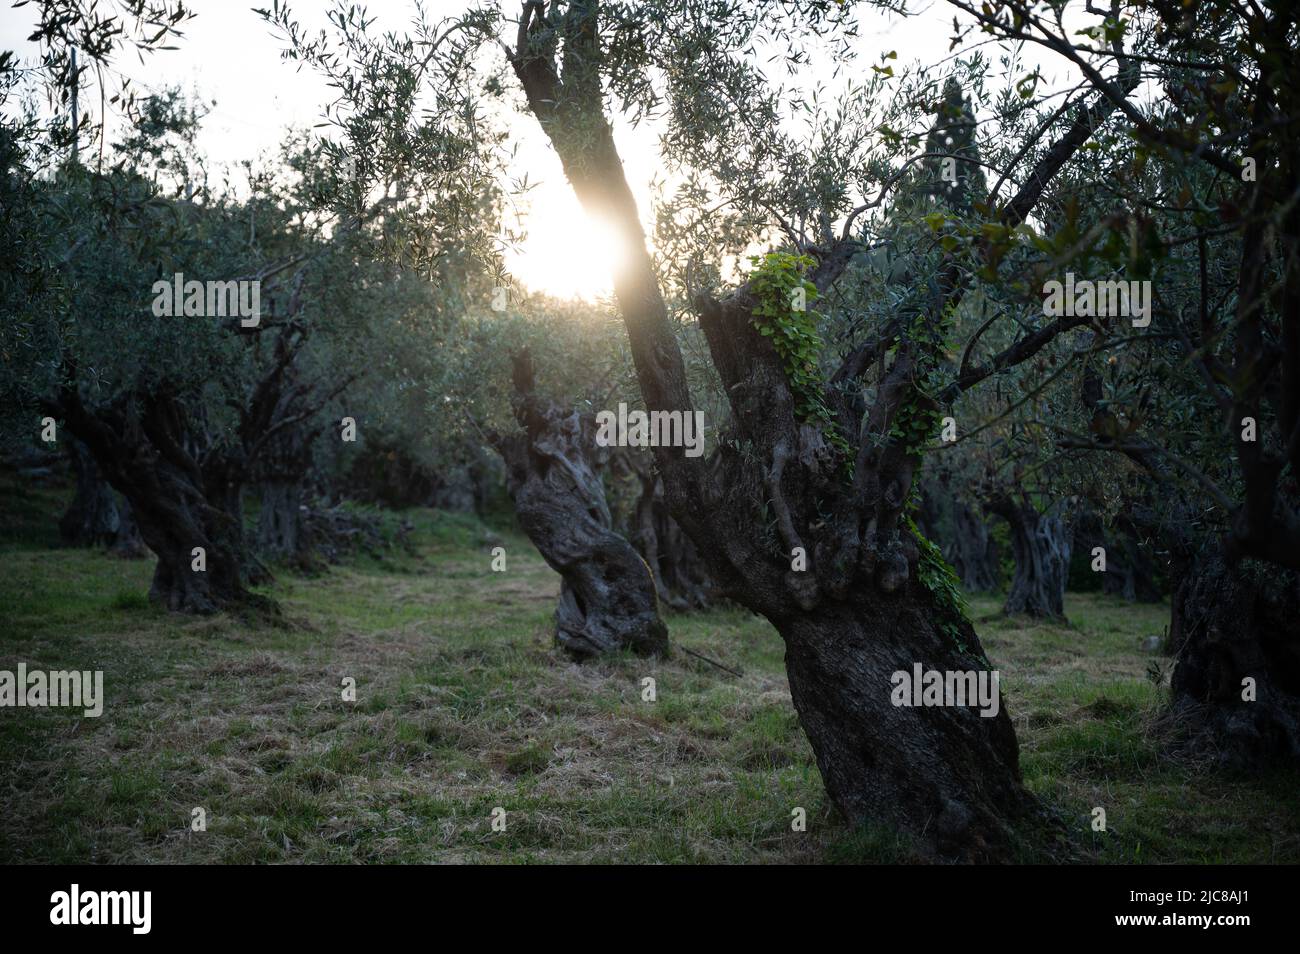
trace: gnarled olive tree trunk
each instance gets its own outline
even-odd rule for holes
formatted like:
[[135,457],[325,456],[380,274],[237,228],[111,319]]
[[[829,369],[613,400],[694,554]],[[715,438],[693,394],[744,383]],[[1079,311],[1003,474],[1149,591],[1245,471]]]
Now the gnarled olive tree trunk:
[[311,445],[318,435],[319,429],[297,426],[283,429],[262,448],[256,469],[261,501],[257,530],[257,548],[260,553],[310,569],[314,563],[310,534],[304,524],[303,490],[311,467]]
[[60,537],[68,544],[91,547],[111,544],[117,538],[120,522],[120,517],[112,488],[103,477],[90,452],[82,442],[73,438],[68,443],[68,456],[75,482],[75,494],[73,500],[59,521]]
[[126,497],[119,494],[117,500],[118,520],[118,530],[110,549],[113,555],[126,559],[143,559],[149,555],[149,550],[141,535],[138,523],[135,518],[134,511]]
[[1253,771],[1280,762],[1300,760],[1300,574],[1251,560],[1229,564],[1218,545],[1208,544],[1182,578],[1173,599],[1170,640],[1176,661],[1172,676],[1172,709],[1179,719],[1224,766]]
[[627,648],[641,655],[662,655],[668,651],[668,630],[660,618],[654,583],[646,563],[626,539],[613,530],[602,482],[593,461],[596,452],[594,419],[564,408],[535,394],[531,357],[525,351],[514,357],[514,412],[524,431],[509,435],[492,435],[491,440],[506,464],[507,484],[521,526],[549,564],[562,576],[560,601],[556,611],[556,643],[579,660]]
[[1014,821],[1033,814],[1035,805],[1020,783],[1017,737],[1000,698],[996,715],[982,715],[976,706],[908,707],[893,705],[890,689],[895,672],[911,678],[915,664],[929,672],[987,672],[988,666],[972,627],[964,621],[954,622],[958,640],[942,629],[943,612],[920,585],[914,582],[892,595],[864,588],[859,599],[825,602],[810,611],[776,621],[787,647],[786,660],[792,698],[811,743],[828,793],[851,820],[883,823],[919,835],[940,858],[977,861],[1001,857],[1015,840]]
[[127,559],[145,558],[149,552],[140,534],[139,527],[128,499],[115,491],[103,475],[93,455],[84,443],[74,438],[69,441],[69,455],[76,482],[75,498],[59,521],[60,535],[67,543],[83,546],[107,545],[112,555]]
[[630,540],[651,570],[660,600],[677,611],[705,609],[714,602],[714,584],[709,576],[706,565],[694,544],[670,514],[664,497],[662,481],[654,470],[652,458],[638,454],[634,459],[627,460],[628,469],[637,477],[640,488],[631,518]]
[[[771,620],[784,640],[792,695],[830,796],[852,823],[876,821],[898,826],[933,857],[989,860],[1009,857],[1016,825],[1035,804],[1021,783],[1014,733],[1004,707],[986,719],[966,705],[894,706],[891,674],[914,666],[989,675],[983,652],[969,624],[940,605],[954,585],[904,519],[924,440],[937,404],[918,384],[942,361],[943,324],[960,301],[973,268],[950,251],[916,303],[932,334],[912,334],[913,313],[885,323],[853,347],[820,393],[794,392],[806,386],[806,365],[791,375],[772,341],[755,326],[774,312],[799,325],[784,288],[771,299],[749,282],[720,297],[700,291],[693,304],[730,411],[728,430],[711,457],[688,458],[680,448],[659,445],[654,452],[670,512],[697,546],[726,595]],[[624,255],[611,277],[645,404],[649,412],[695,413],[684,363],[604,106],[600,5],[587,0],[557,6],[526,0],[510,58],[528,102],[585,210],[616,228]],[[994,213],[1001,224],[1013,228],[1033,211],[1046,185],[1115,107],[1101,98],[1074,110],[1062,135],[1021,178],[1026,184]],[[805,278],[822,294],[837,282],[863,244],[847,230],[799,244],[816,261]],[[1077,319],[1070,318],[1025,338],[985,362],[962,369],[957,393],[1028,357]],[[1127,94],[1137,75],[1117,85]],[[810,403],[827,412],[808,417]]]
[[258,519],[257,541],[259,551],[278,559],[289,560],[303,559],[305,539],[302,530],[302,486],[294,480],[266,479],[260,483],[260,509]]
[[273,611],[274,603],[247,590],[246,556],[240,544],[242,530],[229,512],[213,502],[214,484],[220,484],[227,504],[230,489],[224,480],[209,480],[188,447],[191,443],[180,402],[164,390],[152,395],[126,395],[110,407],[93,412],[85,406],[74,386],[67,386],[47,408],[61,416],[68,431],[87,446],[104,477],[128,502],[141,538],[158,559],[148,596],[173,611],[209,613],[222,609],[246,607]]
[[1064,619],[1064,594],[1068,578],[1072,544],[1072,531],[1064,515],[1064,505],[1059,502],[1041,514],[1028,500],[1014,500],[1007,496],[997,496],[986,504],[988,510],[1006,519],[1010,527],[1015,571],[1004,609],[1007,614],[1022,614],[1045,619]]

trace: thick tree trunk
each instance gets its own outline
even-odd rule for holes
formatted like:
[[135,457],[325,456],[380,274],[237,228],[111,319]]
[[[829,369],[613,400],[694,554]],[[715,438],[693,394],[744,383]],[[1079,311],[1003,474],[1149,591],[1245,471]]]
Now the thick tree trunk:
[[209,455],[202,467],[206,499],[217,509],[209,521],[210,534],[224,547],[234,554],[243,582],[248,585],[262,585],[272,582],[274,577],[268,568],[257,556],[245,528],[244,498],[246,465],[240,453],[236,452],[233,459],[223,458],[215,453]]
[[515,356],[515,414],[525,431],[507,436],[494,436],[493,442],[506,464],[508,486],[520,524],[541,554],[562,577],[561,595],[556,614],[556,643],[576,658],[583,659],[627,648],[641,655],[664,655],[668,650],[667,628],[659,617],[655,586],[649,568],[629,542],[613,530],[602,482],[591,461],[595,448],[595,422],[574,411],[568,412],[534,394],[531,362],[526,353]]
[[[168,394],[124,398],[112,407],[94,413],[87,409],[74,389],[68,387],[49,408],[62,416],[67,430],[86,445],[107,481],[129,502],[142,539],[158,558],[149,597],[173,611],[207,614],[223,609],[249,608],[275,613],[275,603],[246,589],[247,556],[242,545],[242,526],[221,506],[231,507],[232,484],[224,478],[208,479],[187,449],[183,408]],[[203,570],[196,569],[196,549],[203,550]],[[209,494],[219,496],[215,505]]]
[[1170,638],[1176,658],[1172,679],[1172,709],[1202,749],[1214,752],[1220,763],[1229,768],[1254,771],[1282,762],[1300,762],[1300,574],[1248,560],[1234,566],[1226,562],[1219,547],[1210,544],[1180,582],[1173,601]]
[[305,543],[302,531],[302,500],[301,485],[295,481],[267,480],[262,483],[260,489],[261,504],[258,521],[257,547],[260,552],[281,560],[297,560],[302,557]]
[[1048,619],[1064,619],[1064,594],[1068,577],[1072,543],[1072,531],[1062,515],[1063,505],[1058,503],[1043,514],[1027,502],[998,496],[989,502],[988,509],[1007,520],[1010,527],[1015,568],[1011,588],[1003,609],[1008,615],[1021,614]]
[[125,497],[119,494],[116,501],[119,520],[118,529],[110,550],[113,555],[125,559],[143,559],[149,555],[149,551],[143,539],[131,505]]
[[951,544],[943,546],[944,556],[952,566],[966,589],[972,592],[990,592],[998,589],[1001,581],[1001,573],[998,547],[989,533],[986,522],[976,509],[963,500],[955,500],[952,509],[953,531]]
[[[264,601],[247,591],[238,552],[222,542],[230,537],[229,530],[213,531],[212,526],[222,517],[204,514],[204,506],[192,507],[180,496],[144,498],[143,494],[126,493],[133,504],[143,539],[158,558],[149,597],[172,611],[206,614],[243,605],[263,605]],[[203,549],[204,569],[195,569],[195,548]]]
[[1016,734],[999,696],[996,714],[982,715],[978,705],[896,706],[893,674],[904,673],[910,682],[917,663],[924,671],[990,673],[978,640],[969,623],[953,621],[963,649],[935,623],[942,615],[918,584],[888,596],[863,589],[864,600],[828,606],[777,621],[784,640],[792,698],[811,742],[829,795],[853,823],[881,822],[920,836],[919,851],[941,860],[987,861],[1006,857],[1015,841],[1015,824],[1035,813],[1036,804],[1021,785]]
[[291,427],[281,431],[261,450],[256,469],[260,493],[260,507],[257,531],[257,551],[274,559],[291,562],[306,570],[314,569],[311,536],[304,523],[303,489],[311,468],[313,444],[317,431]]
[[76,546],[102,546],[111,544],[118,535],[121,520],[111,486],[104,478],[91,453],[82,442],[73,438],[68,443],[68,454],[76,485],[74,499],[59,521],[60,535],[64,542]]
[[677,611],[705,609],[712,605],[714,585],[709,577],[706,566],[693,543],[669,513],[663,494],[662,483],[648,459],[630,465],[641,486],[631,520],[630,540],[651,570],[660,600]]
[[89,546],[107,545],[112,555],[126,559],[145,558],[149,552],[142,537],[131,506],[126,497],[116,492],[100,471],[90,450],[80,441],[73,438],[69,444],[69,454],[76,479],[76,494],[73,502],[60,520],[60,533],[64,540],[72,545]]

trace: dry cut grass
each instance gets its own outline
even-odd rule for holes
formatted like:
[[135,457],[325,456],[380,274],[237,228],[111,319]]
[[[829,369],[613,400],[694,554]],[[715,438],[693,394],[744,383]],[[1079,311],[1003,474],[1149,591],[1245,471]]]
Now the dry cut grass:
[[[0,546],[0,667],[104,669],[107,699],[103,717],[87,720],[59,710],[0,710],[0,860],[34,862],[798,862],[906,859],[897,844],[878,833],[849,831],[830,808],[789,698],[779,638],[764,621],[736,609],[670,618],[673,639],[744,673],[738,678],[682,653],[658,663],[623,657],[577,666],[550,646],[550,620],[559,581],[521,536],[491,537],[472,520],[425,512],[418,517],[420,556],[360,561],[309,580],[283,574],[273,588],[290,625],[257,629],[232,618],[192,619],[160,613],[142,600],[151,566],[52,546],[46,538],[14,535]],[[1161,631],[1167,611],[1082,594],[1068,599],[1069,626],[1003,619],[994,600],[976,599],[975,615],[1017,723],[1027,783],[1060,812],[1076,836],[1071,852],[1080,861],[1290,862],[1300,859],[1295,778],[1232,780],[1168,756],[1155,727],[1164,689],[1147,675],[1154,658],[1139,649],[1142,637]],[[508,572],[490,571],[490,544],[507,546]],[[1106,808],[1107,832],[1091,832],[1091,811]],[[807,810],[808,831],[791,831],[791,811]],[[206,813],[207,831],[190,830],[195,808]],[[356,680],[356,702],[341,698],[344,679]],[[643,699],[644,679],[655,679],[656,701]],[[490,824],[496,808],[506,810],[504,832]]]

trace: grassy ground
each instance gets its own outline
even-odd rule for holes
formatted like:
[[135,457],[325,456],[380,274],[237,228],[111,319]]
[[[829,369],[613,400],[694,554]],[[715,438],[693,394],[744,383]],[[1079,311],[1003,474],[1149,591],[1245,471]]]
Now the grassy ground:
[[[95,552],[56,548],[51,522],[65,494],[21,492],[9,483],[0,513],[0,667],[103,669],[108,702],[99,720],[52,709],[0,709],[0,861],[189,862],[850,861],[893,857],[887,847],[849,831],[830,809],[788,696],[779,639],[765,622],[740,611],[671,617],[672,639],[743,672],[738,678],[679,652],[666,663],[623,658],[578,667],[551,648],[549,624],[559,581],[522,536],[494,538],[470,518],[414,513],[419,555],[361,560],[311,580],[283,574],[273,588],[290,625],[254,628],[229,618],[192,619],[161,613],[143,600],[153,561],[123,562]],[[1164,690],[1151,681],[1139,640],[1162,629],[1167,611],[1078,594],[1067,600],[1069,627],[1002,619],[994,599],[975,599],[973,611],[1019,730],[1025,779],[1076,831],[1079,860],[1108,862],[1260,862],[1300,860],[1300,801],[1295,776],[1242,782],[1164,756],[1155,724]],[[490,547],[506,546],[507,572],[492,573]],[[1106,809],[1107,832],[1090,831],[1092,808]],[[791,832],[791,810],[807,811],[808,831]],[[356,703],[340,698],[345,677],[356,680]],[[195,807],[206,812],[206,832],[189,829]],[[642,700],[645,677],[656,679],[657,701]],[[505,809],[505,831],[491,828],[495,808]]]

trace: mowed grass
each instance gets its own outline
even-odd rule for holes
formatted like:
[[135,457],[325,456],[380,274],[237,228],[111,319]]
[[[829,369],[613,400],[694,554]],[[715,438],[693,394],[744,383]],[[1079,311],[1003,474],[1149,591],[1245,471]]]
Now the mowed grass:
[[[469,517],[413,512],[417,554],[363,559],[308,580],[283,573],[269,591],[281,602],[287,625],[257,627],[226,616],[198,619],[169,615],[144,602],[153,561],[124,562],[96,552],[56,548],[37,520],[5,518],[0,546],[0,667],[103,669],[107,700],[98,720],[55,709],[0,709],[0,860],[27,862],[804,862],[895,859],[891,840],[850,831],[831,809],[790,701],[779,638],[767,623],[738,609],[670,617],[673,640],[743,673],[739,678],[681,652],[656,663],[627,656],[576,666],[551,646],[551,621],[559,580],[521,535],[489,532]],[[1079,594],[1068,599],[1069,627],[1001,619],[993,599],[975,599],[973,611],[1016,720],[1027,783],[1061,814],[1075,836],[1072,858],[1104,862],[1263,862],[1300,860],[1295,777],[1236,781],[1167,755],[1157,726],[1163,689],[1150,680],[1139,640],[1162,629],[1168,611]],[[56,514],[63,497],[52,493],[9,499]],[[507,571],[492,572],[492,546],[506,547]],[[1093,807],[1106,809],[1107,832],[1091,831]],[[807,832],[791,831],[791,811],[806,810]],[[190,830],[195,808],[204,810],[207,831]],[[356,702],[342,700],[344,680],[355,680]],[[504,832],[491,825],[497,808],[505,810]],[[644,698],[646,678],[655,679],[655,701]]]

